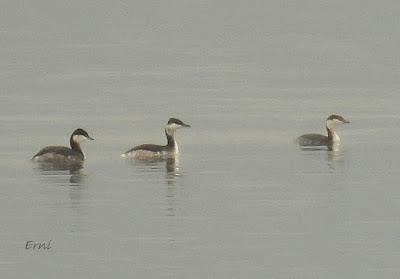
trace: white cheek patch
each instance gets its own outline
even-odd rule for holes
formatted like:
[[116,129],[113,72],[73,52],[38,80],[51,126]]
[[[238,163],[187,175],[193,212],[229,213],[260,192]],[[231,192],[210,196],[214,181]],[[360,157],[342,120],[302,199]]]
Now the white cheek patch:
[[167,126],[171,127],[169,128],[175,130],[182,127],[182,126],[175,123],[170,124]]
[[336,123],[341,123],[339,124],[343,123],[343,122],[337,119],[332,120]]
[[332,119],[330,119],[326,121],[326,125],[328,129],[332,129],[335,128],[336,124],[337,123],[338,123],[336,119],[330,120]]
[[168,124],[166,127],[167,133],[169,134],[173,134],[177,129],[182,127],[183,126],[173,123],[172,124]]
[[88,140],[85,136],[81,135],[74,135],[73,137],[73,141],[79,143],[83,142],[87,140]]

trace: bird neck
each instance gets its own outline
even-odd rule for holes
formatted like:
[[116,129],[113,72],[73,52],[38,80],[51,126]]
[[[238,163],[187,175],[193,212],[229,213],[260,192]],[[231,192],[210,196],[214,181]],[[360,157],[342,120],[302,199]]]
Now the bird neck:
[[73,134],[70,138],[70,143],[71,149],[76,151],[82,154],[83,156],[83,153],[79,143],[75,141],[74,142],[73,136]]
[[175,135],[175,131],[173,130],[167,130],[166,128],[165,132],[167,139],[167,144],[168,148],[175,149],[177,152],[178,148],[177,141],[176,142]]
[[335,128],[333,127],[327,127],[326,130],[327,128],[328,136],[328,140],[334,142],[339,142],[340,140],[340,138],[336,132]]

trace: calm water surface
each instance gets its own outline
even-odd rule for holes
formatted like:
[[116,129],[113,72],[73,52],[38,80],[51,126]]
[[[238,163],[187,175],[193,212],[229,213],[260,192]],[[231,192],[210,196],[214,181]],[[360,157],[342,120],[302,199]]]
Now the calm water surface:
[[[0,108],[2,139],[0,143],[0,278],[359,278],[400,278],[400,230],[400,159],[397,155],[399,147],[400,123],[398,83],[400,68],[398,15],[400,11],[396,1],[359,4],[355,1],[284,3],[280,1],[259,1],[236,3],[225,1],[118,2],[96,1],[53,3],[34,1],[20,5],[13,1],[5,1],[0,18]],[[87,158],[83,169],[76,171],[43,170],[28,159],[45,145],[66,145],[72,131],[79,127],[86,129],[96,140],[83,145]],[[163,126],[172,115],[193,126],[178,132],[181,154],[178,162],[139,163],[123,160],[118,155],[139,143],[164,143]],[[340,151],[300,150],[293,143],[296,136],[308,132],[324,133],[324,119],[333,112],[350,119],[352,124],[338,128],[343,142]],[[46,251],[25,250],[25,243],[30,240],[41,242],[51,240],[51,249]]]

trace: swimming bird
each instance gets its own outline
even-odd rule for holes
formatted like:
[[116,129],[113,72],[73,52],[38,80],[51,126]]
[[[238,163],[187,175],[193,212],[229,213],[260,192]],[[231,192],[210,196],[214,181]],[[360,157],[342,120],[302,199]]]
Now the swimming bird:
[[187,124],[176,118],[170,118],[167,123],[165,127],[165,132],[167,140],[167,145],[144,144],[134,147],[121,155],[122,157],[126,157],[138,160],[163,160],[175,157],[179,153],[179,149],[178,144],[175,138],[175,133],[177,129],[184,127],[192,127]]
[[64,165],[77,164],[84,162],[85,157],[80,146],[81,143],[88,140],[95,140],[84,130],[79,128],[74,131],[70,137],[70,144],[71,148],[63,146],[49,146],[45,147],[32,157],[32,160],[38,162],[58,164],[66,164]]
[[327,136],[319,134],[306,134],[298,137],[297,141],[300,146],[326,146],[331,149],[336,146],[340,143],[340,138],[336,131],[336,125],[345,123],[346,124],[351,122],[347,120],[342,117],[343,116],[333,114],[329,116],[326,120],[326,129],[328,134]]

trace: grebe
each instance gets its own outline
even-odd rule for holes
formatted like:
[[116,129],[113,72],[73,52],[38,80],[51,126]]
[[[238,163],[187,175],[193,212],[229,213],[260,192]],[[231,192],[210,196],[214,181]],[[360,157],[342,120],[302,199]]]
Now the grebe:
[[120,156],[125,157],[141,160],[163,160],[175,157],[179,152],[178,144],[175,138],[175,131],[180,128],[185,127],[191,127],[190,125],[186,124],[180,120],[175,118],[170,118],[165,128],[165,132],[167,139],[167,144],[165,145],[145,144],[137,146],[129,150]]
[[79,144],[87,140],[95,140],[84,130],[79,128],[75,130],[72,134],[70,138],[70,144],[71,148],[66,147],[62,146],[48,146],[40,150],[37,154],[33,156],[32,160],[38,162],[58,164],[75,164],[82,163],[85,157]]
[[297,141],[300,146],[327,146],[329,150],[334,146],[338,145],[340,142],[340,138],[336,132],[336,124],[350,123],[351,122],[338,115],[330,115],[326,120],[326,129],[328,134],[327,136],[319,134],[306,134],[299,137]]

